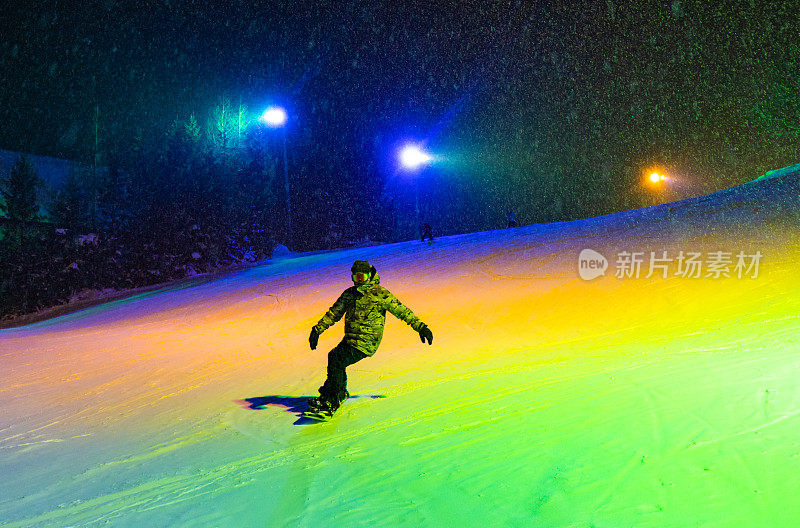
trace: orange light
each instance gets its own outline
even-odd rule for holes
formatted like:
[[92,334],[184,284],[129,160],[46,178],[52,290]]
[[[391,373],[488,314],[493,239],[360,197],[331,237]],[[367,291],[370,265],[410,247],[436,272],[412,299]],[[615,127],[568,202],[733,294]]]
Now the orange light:
[[666,171],[664,167],[658,166],[650,166],[643,174],[643,179],[645,184],[658,188],[660,188],[662,184],[668,180],[668,178],[665,174]]

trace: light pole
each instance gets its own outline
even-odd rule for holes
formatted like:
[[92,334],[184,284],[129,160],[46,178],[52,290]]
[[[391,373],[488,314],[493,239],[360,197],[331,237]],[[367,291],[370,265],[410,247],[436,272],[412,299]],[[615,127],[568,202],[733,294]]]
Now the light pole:
[[261,119],[264,123],[271,128],[281,128],[283,133],[283,162],[285,181],[285,187],[286,201],[289,247],[293,247],[293,238],[291,218],[291,212],[290,191],[288,175],[288,159],[287,155],[286,124],[288,117],[284,108],[276,106],[271,106],[263,112]]
[[[399,155],[401,164],[407,171],[416,171],[433,160],[432,156],[423,150],[420,146],[412,144],[408,144],[401,149]],[[415,194],[415,206],[416,224],[417,238],[421,237],[420,232],[419,199],[418,181],[416,177],[414,180]]]

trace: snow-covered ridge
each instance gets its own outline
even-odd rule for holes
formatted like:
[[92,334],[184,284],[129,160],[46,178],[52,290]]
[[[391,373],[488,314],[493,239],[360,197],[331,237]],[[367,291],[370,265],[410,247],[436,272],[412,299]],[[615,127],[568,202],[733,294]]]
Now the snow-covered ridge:
[[795,174],[800,171],[800,164],[796,164],[782,168],[769,171],[755,180],[753,181],[758,181],[763,179],[776,178],[781,178]]
[[[415,242],[288,256],[204,282],[163,288],[16,329],[0,330],[0,465],[4,486],[0,498],[0,522],[9,527],[70,526],[636,526],[766,526],[793,528],[800,519],[793,500],[800,491],[797,445],[800,309],[797,170],[703,197],[590,219],[438,238],[432,246]],[[332,423],[312,427],[298,425],[297,413],[325,377],[326,354],[341,338],[341,324],[323,333],[317,351],[308,350],[309,329],[349,283],[349,266],[356,259],[369,259],[381,272],[382,281],[434,331],[434,345],[424,345],[409,327],[390,318],[378,354],[348,369],[350,393],[386,397],[349,400]],[[636,249],[762,251],[765,256],[759,278],[619,278],[609,275],[586,282],[577,275],[577,254],[585,247],[603,252]]]
[[[592,240],[597,245],[614,244],[623,233],[626,239],[660,240],[667,244],[704,235],[708,232],[735,233],[757,239],[765,234],[762,226],[773,223],[800,224],[800,164],[771,172],[751,182],[707,195],[593,218],[442,237],[438,237],[435,246],[429,248],[413,241],[361,248],[282,255],[259,266],[227,274],[210,281],[202,277],[197,280],[185,280],[158,288],[151,287],[129,299],[130,303],[117,299],[108,307],[96,306],[51,320],[34,323],[34,327],[57,327],[61,322],[71,328],[77,319],[91,325],[93,314],[106,313],[105,317],[116,318],[128,313],[135,306],[137,311],[154,302],[153,309],[184,305],[226,289],[229,282],[239,282],[255,285],[265,280],[278,278],[285,273],[307,273],[318,268],[346,269],[353,260],[365,258],[393,268],[413,267],[417,259],[424,259],[426,271],[440,265],[436,272],[440,276],[447,273],[448,262],[509,249],[509,244],[522,250],[544,244],[565,244],[572,240]],[[169,292],[157,302],[150,299],[164,292]]]

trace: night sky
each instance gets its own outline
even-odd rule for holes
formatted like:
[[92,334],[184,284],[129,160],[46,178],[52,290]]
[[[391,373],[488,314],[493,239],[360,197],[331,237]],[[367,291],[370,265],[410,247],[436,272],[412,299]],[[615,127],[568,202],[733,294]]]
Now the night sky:
[[724,188],[752,178],[769,169],[797,162],[800,118],[800,9],[797,2],[606,1],[602,2],[387,1],[233,2],[168,1],[110,2],[4,2],[0,48],[0,148],[82,160],[91,159],[94,138],[93,113],[99,107],[101,152],[114,152],[193,113],[203,120],[223,95],[255,112],[274,101],[290,108],[289,150],[299,187],[310,186],[327,171],[333,182],[374,177],[376,188],[389,185],[396,171],[393,150],[405,137],[421,140],[445,159],[430,182],[457,181],[484,195],[475,207],[490,207],[498,216],[512,206],[524,214],[523,222],[559,220],[642,205],[635,187],[642,171],[651,166],[662,166],[685,182],[672,198]]

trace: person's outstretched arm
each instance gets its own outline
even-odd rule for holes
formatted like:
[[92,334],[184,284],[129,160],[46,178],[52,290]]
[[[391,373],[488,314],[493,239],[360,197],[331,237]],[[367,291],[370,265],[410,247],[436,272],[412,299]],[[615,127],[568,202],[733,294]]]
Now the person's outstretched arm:
[[386,289],[385,308],[396,317],[409,325],[420,334],[420,338],[423,343],[427,340],[428,344],[432,344],[433,336],[430,330],[412,311],[401,302],[390,292]]
[[342,318],[346,311],[348,295],[348,291],[345,290],[312,329],[309,338],[309,343],[312,350],[316,348],[318,341],[319,335]]

